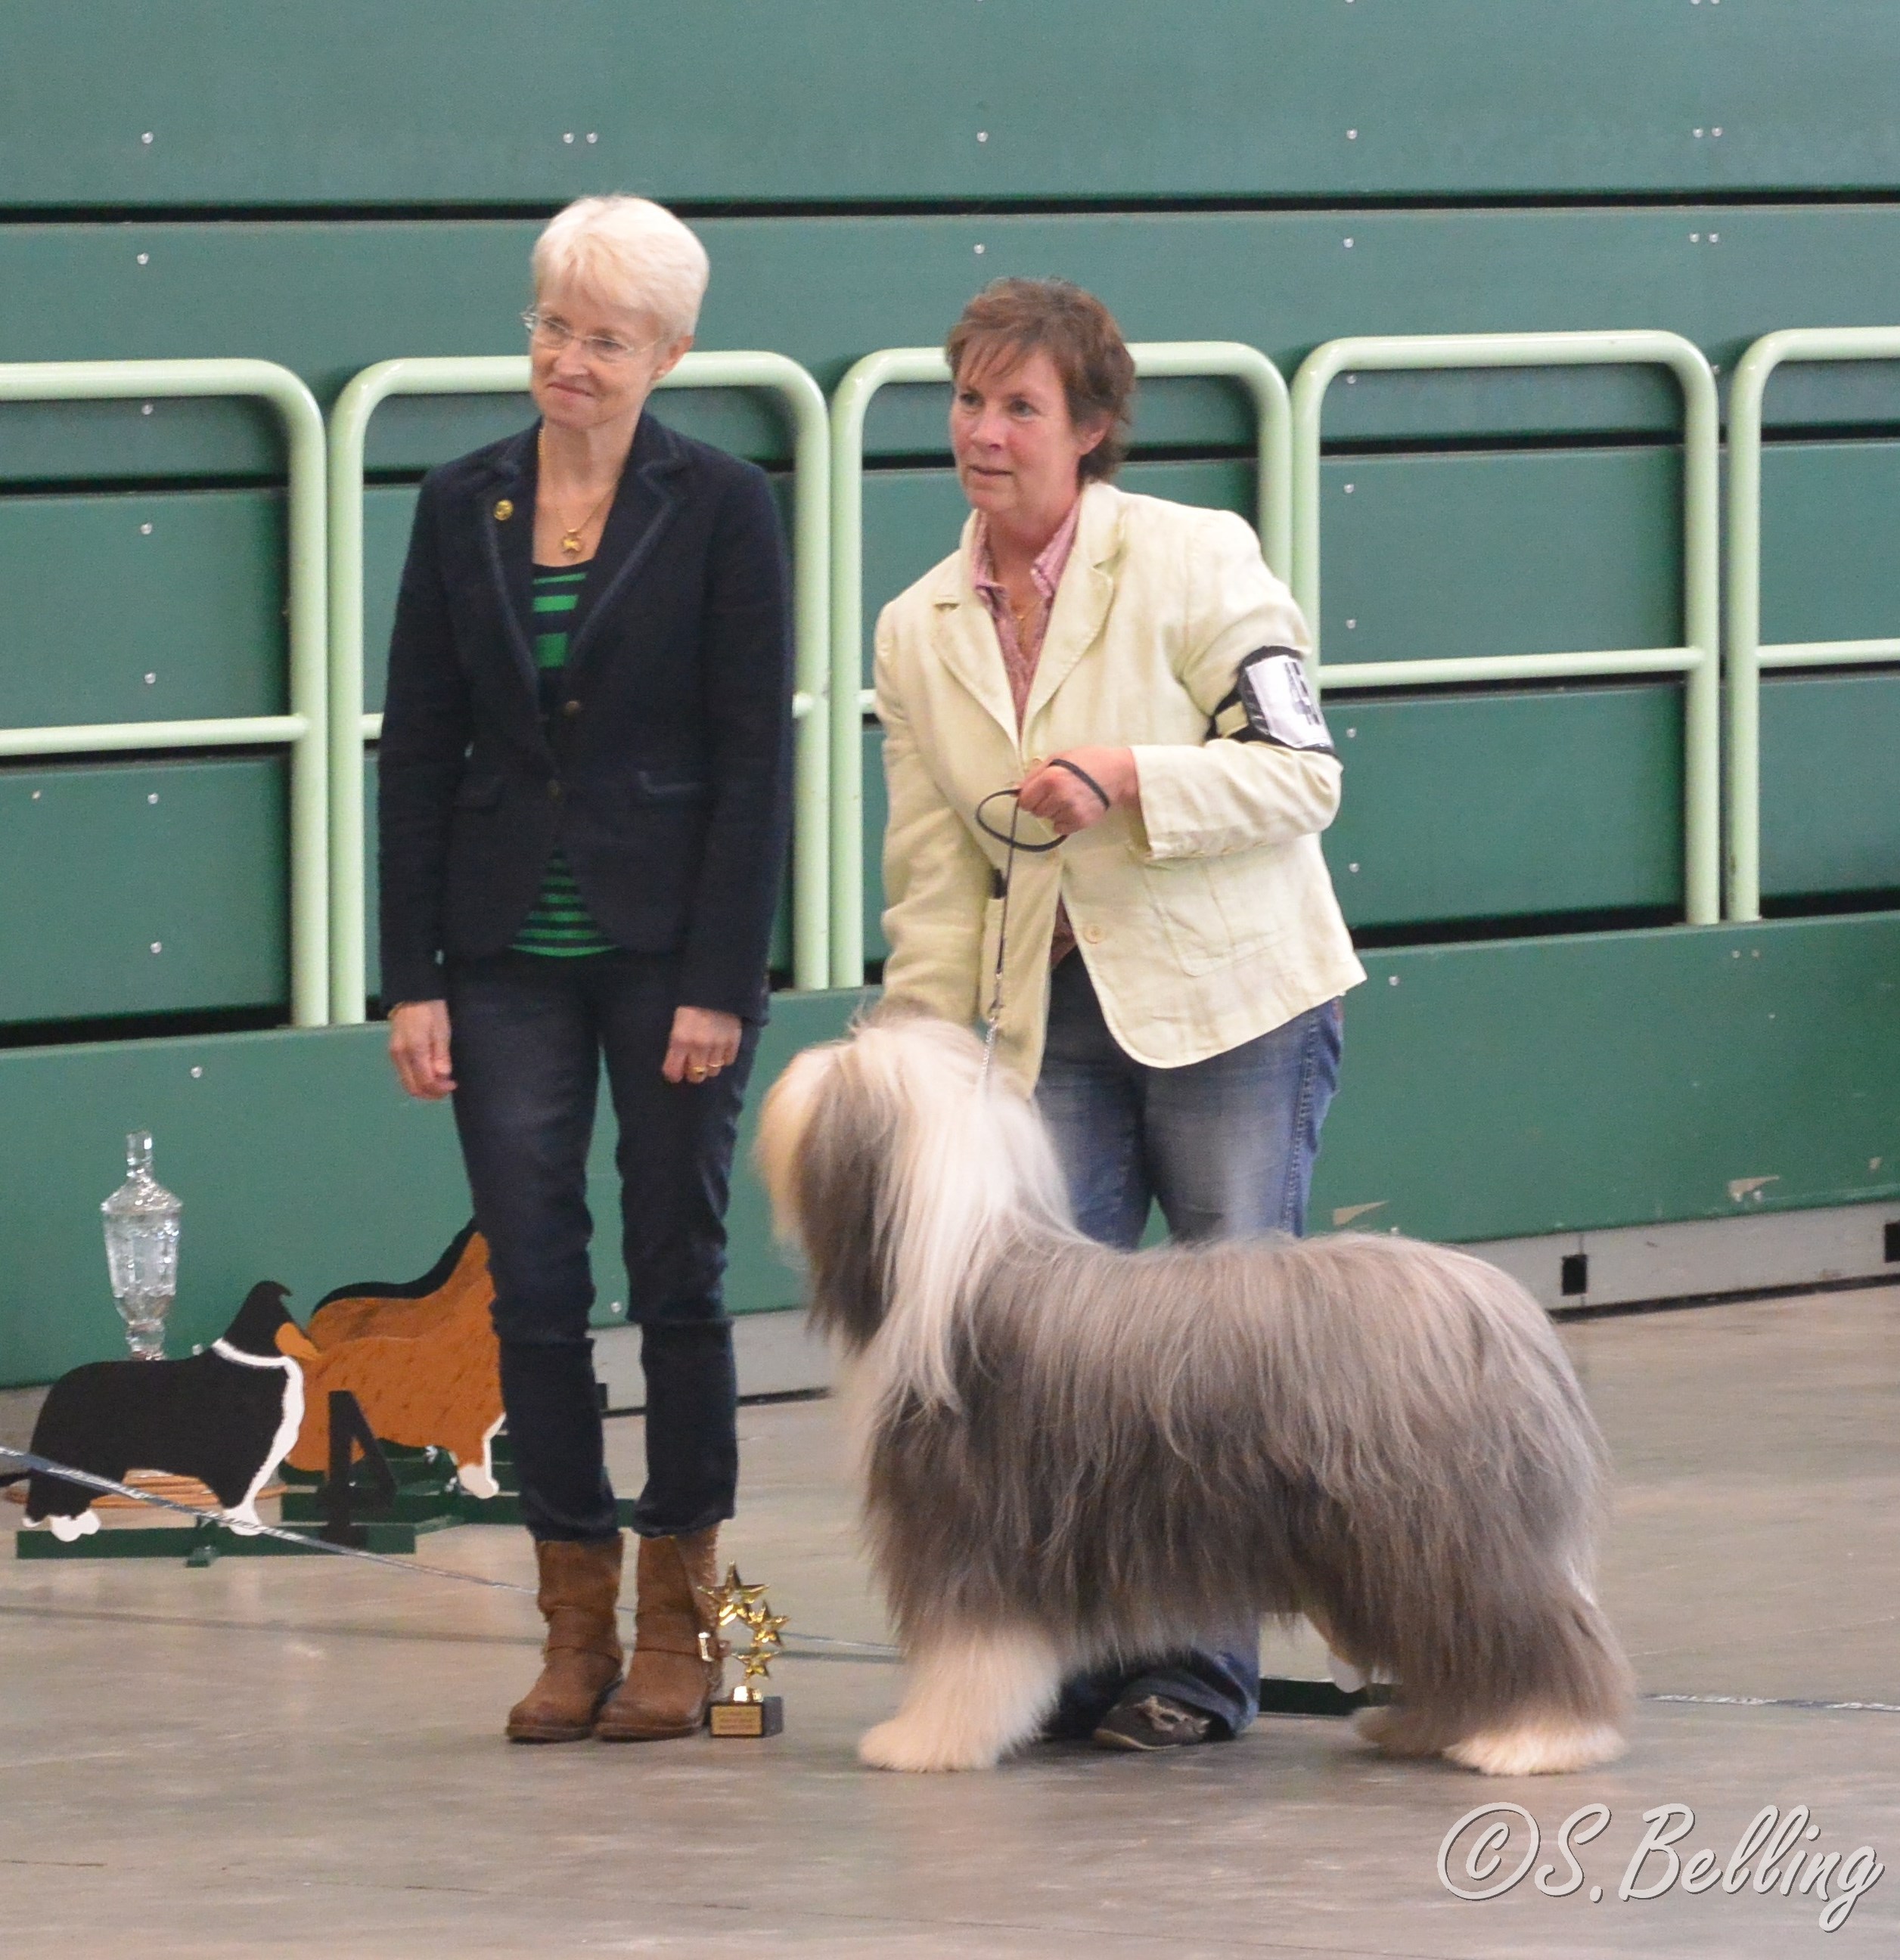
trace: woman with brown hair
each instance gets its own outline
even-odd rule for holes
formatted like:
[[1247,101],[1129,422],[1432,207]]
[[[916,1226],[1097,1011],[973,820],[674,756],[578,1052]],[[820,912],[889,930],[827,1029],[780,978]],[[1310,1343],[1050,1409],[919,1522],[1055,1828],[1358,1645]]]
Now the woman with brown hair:
[[[948,336],[952,456],[971,510],[958,549],[885,608],[877,628],[876,680],[891,808],[885,846],[886,998],[963,1022],[993,1018],[999,1061],[1034,1092],[1056,1141],[1079,1228],[1105,1243],[1135,1246],[1155,1202],[1182,1239],[1302,1230],[1321,1126],[1337,1080],[1344,991],[1362,979],[1318,841],[1337,808],[1341,768],[1304,677],[1305,624],[1247,524],[1235,515],[1121,492],[1111,480],[1125,453],[1134,366],[1112,316],[1095,298],[1063,280],[1006,278],[976,296]],[[1054,1728],[1117,1748],[1150,1748],[1235,1735],[1258,1710],[1257,1630],[1210,1628],[1203,1650],[1144,1659],[1067,1687]]]

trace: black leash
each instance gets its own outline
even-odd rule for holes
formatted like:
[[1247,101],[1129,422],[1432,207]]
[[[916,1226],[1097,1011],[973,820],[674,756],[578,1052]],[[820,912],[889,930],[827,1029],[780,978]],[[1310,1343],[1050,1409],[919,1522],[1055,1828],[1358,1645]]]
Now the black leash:
[[[416,1576],[537,1599],[536,1588],[336,1543],[261,1522],[241,1535],[260,1535],[295,1545],[301,1550],[358,1560],[408,1576]],[[36,1472],[189,1518],[195,1522],[231,1526],[222,1512],[199,1509],[152,1492],[64,1465],[31,1452],[0,1446],[0,1456],[27,1472]],[[894,1658],[897,1650],[889,1646],[808,1634],[792,1637],[784,1643],[784,1652],[794,1656],[800,1646],[832,1651],[846,1650],[872,1658]],[[621,1617],[633,1617],[634,1608],[619,1608]]]
[[[1039,855],[1055,850],[1063,841],[1060,836],[1039,843],[1022,842],[1018,834],[1021,816],[1019,788],[1011,787],[994,791],[979,801],[972,814],[979,829],[1006,846],[1005,863],[1000,871],[992,869],[993,895],[1000,900],[1001,908],[990,1000],[985,1012],[985,1031],[980,1089],[987,1087],[1000,1022],[1008,928],[1015,860],[1019,851]],[[1012,802],[1009,831],[1001,831],[987,820],[983,813],[989,805],[1006,797]]]
[[[993,895],[1002,902],[990,1000],[986,1010],[982,1085],[986,1087],[1000,1024],[1009,909],[1016,854],[1044,854],[1057,849],[1066,840],[1061,835],[1043,842],[1026,843],[1018,836],[1021,813],[1019,787],[995,791],[977,802],[972,815],[979,829],[1006,847],[1005,864],[1000,871],[993,870]],[[1112,799],[1092,775],[1065,757],[1052,758],[1045,766],[1060,768],[1079,779],[1099,799],[1105,811],[1112,808]],[[1005,832],[988,821],[983,813],[987,806],[1006,797],[1012,800],[1009,828]]]
[[[536,1599],[535,1588],[333,1543],[261,1523],[256,1532],[310,1551],[362,1561],[400,1573]],[[0,1446],[0,1456],[29,1471],[44,1474],[202,1522],[228,1525],[222,1513],[190,1507],[151,1492],[62,1465],[36,1454]],[[1900,1704],[1882,1701],[1656,1692],[1639,1696],[1643,1702],[1789,1709],[1803,1712],[1900,1713]],[[1350,1695],[1328,1683],[1268,1678],[1262,1682],[1263,1707],[1266,1712],[1337,1713],[1362,1704],[1365,1691]],[[795,1658],[800,1647],[822,1650],[808,1657],[824,1658],[837,1653],[889,1661],[899,1659],[899,1650],[889,1645],[807,1634],[786,1640],[783,1651]],[[1294,1691],[1290,1701],[1272,1690]],[[622,1607],[620,1615],[630,1618],[633,1608]]]
[[[201,1509],[159,1494],[62,1464],[37,1454],[0,1446],[0,1455],[26,1469],[204,1522],[235,1529],[221,1512]],[[261,1522],[239,1533],[244,1536],[258,1535],[295,1545],[301,1549],[358,1559],[406,1573],[419,1573],[462,1583],[534,1596],[534,1589],[375,1553],[362,1548],[346,1546]]]

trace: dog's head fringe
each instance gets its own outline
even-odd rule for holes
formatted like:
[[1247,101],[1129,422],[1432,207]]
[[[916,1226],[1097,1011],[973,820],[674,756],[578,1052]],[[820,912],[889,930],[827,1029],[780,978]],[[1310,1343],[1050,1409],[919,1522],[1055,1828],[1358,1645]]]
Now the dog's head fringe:
[[814,1321],[855,1351],[875,1345],[876,1399],[887,1406],[912,1397],[927,1405],[954,1406],[958,1400],[952,1358],[967,1303],[1019,1225],[1069,1229],[1066,1192],[1047,1134],[1026,1099],[1006,1081],[983,1081],[981,1045],[972,1033],[942,1020],[910,1015],[869,1022],[843,1042],[806,1052],[775,1087],[761,1122],[760,1157],[782,1223],[804,1250],[812,1268]]

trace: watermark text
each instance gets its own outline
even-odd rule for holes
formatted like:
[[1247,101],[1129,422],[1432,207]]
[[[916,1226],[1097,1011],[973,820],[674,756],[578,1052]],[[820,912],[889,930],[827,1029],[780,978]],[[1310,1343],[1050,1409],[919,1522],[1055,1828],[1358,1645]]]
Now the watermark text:
[[[1830,1933],[1844,1926],[1860,1898],[1877,1883],[1886,1869],[1872,1846],[1863,1844],[1844,1853],[1821,1847],[1822,1828],[1806,1805],[1762,1806],[1726,1853],[1711,1845],[1691,1848],[1682,1843],[1695,1828],[1694,1813],[1687,1804],[1669,1801],[1643,1812],[1643,1832],[1624,1866],[1613,1894],[1620,1902],[1654,1900],[1675,1889],[1694,1895],[1713,1890],[1809,1899],[1821,1904],[1819,1925]],[[1545,1839],[1535,1818],[1520,1804],[1495,1802],[1471,1809],[1449,1829],[1439,1846],[1436,1869],[1442,1884],[1461,1899],[1482,1901],[1502,1897],[1530,1876],[1535,1889],[1551,1898],[1565,1898],[1585,1891],[1593,1904],[1606,1896],[1605,1882],[1590,1882],[1577,1852],[1602,1836],[1613,1822],[1610,1807],[1599,1802],[1586,1805],[1565,1817],[1551,1842],[1555,1858],[1538,1865]]]

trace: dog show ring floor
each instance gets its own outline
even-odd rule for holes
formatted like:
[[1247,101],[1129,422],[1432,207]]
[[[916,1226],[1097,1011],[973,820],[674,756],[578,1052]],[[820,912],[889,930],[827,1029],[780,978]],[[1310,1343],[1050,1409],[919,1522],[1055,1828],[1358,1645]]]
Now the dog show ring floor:
[[[7,1960],[198,1960],[617,1954],[880,1960],[1301,1955],[1476,1960],[1544,1956],[1900,1955],[1900,1288],[1602,1319],[1564,1335],[1611,1444],[1618,1484],[1602,1586],[1643,1691],[1622,1761],[1570,1777],[1499,1780],[1371,1755],[1341,1720],[1271,1716],[1235,1743],[1137,1755],[1044,1745],[988,1774],[910,1778],[860,1768],[855,1738],[895,1707],[901,1677],[888,1657],[809,1650],[774,1665],[786,1729],[773,1739],[509,1748],[501,1719],[534,1673],[539,1626],[530,1599],[334,1559],[225,1559],[203,1570],[149,1561],[1,1561],[0,1953]],[[875,1644],[888,1637],[859,1550],[834,1405],[806,1401],[744,1408],[741,1511],[721,1547],[802,1635]],[[531,1584],[529,1542],[519,1530],[473,1526],[422,1540],[429,1564]],[[1324,1653],[1310,1634],[1268,1636],[1269,1673],[1319,1676]],[[640,1422],[609,1423],[612,1465],[623,1494],[638,1488]]]

